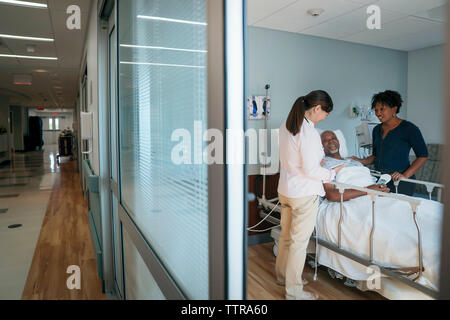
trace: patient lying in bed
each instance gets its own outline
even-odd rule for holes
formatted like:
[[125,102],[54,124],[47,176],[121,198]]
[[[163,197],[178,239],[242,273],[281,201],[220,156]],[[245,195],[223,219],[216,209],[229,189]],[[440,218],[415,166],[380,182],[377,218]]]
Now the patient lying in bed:
[[[337,180],[343,176],[348,180],[348,175],[358,177],[360,178],[356,180],[357,184],[353,184],[362,187],[367,187],[367,188],[383,192],[389,192],[389,188],[383,184],[374,184],[369,169],[364,167],[358,162],[351,159],[345,159],[341,156],[339,151],[340,147],[339,141],[333,131],[324,131],[321,135],[321,139],[326,157],[323,160],[322,165],[326,166],[327,162],[329,163],[334,160],[346,160],[345,168],[341,170],[336,178]],[[340,194],[338,189],[336,189],[334,185],[325,183],[324,186],[327,200],[335,202],[340,201]],[[347,201],[354,198],[366,195],[366,193],[358,190],[350,189],[352,190],[345,190],[342,200]]]
[[[377,197],[375,204],[376,225],[374,235],[374,261],[386,267],[401,268],[414,267],[418,265],[417,245],[417,230],[413,219],[412,208],[408,202],[401,200],[383,197]],[[343,248],[368,258],[369,252],[369,240],[372,224],[372,204],[371,197],[358,190],[346,190],[344,194],[342,232],[341,244]],[[422,236],[423,258],[425,270],[422,277],[418,282],[431,288],[437,288],[440,259],[440,246],[443,205],[435,201],[421,199],[421,203],[417,209],[417,217]],[[340,193],[332,184],[324,184],[327,199],[320,204],[318,213],[317,230],[319,237],[337,244],[338,234],[337,229],[340,213]],[[367,280],[370,275],[364,266],[331,251],[321,246],[318,254],[319,264],[327,266],[354,280]],[[337,182],[370,188],[378,191],[389,192],[388,188],[384,185],[375,184],[368,168],[361,166],[350,166],[342,169],[336,177]],[[339,144],[333,132],[323,132],[322,138],[325,154],[329,157],[340,159]]]

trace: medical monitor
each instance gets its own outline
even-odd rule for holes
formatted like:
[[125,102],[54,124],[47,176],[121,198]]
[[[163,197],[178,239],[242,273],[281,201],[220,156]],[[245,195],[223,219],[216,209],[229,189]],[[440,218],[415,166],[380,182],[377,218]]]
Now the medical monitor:
[[374,128],[378,123],[363,121],[360,125],[355,128],[359,147],[371,147],[372,143],[372,133]]

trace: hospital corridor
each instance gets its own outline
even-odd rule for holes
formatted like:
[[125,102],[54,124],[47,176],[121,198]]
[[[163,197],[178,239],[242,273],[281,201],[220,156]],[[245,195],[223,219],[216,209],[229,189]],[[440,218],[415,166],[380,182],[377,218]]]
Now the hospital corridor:
[[155,305],[173,315],[197,315],[196,306],[223,306],[230,300],[240,301],[253,312],[280,311],[285,300],[450,300],[450,226],[448,186],[450,179],[448,142],[450,114],[450,53],[448,49],[450,8],[445,0],[0,0],[0,301],[36,300],[185,301],[190,304]]

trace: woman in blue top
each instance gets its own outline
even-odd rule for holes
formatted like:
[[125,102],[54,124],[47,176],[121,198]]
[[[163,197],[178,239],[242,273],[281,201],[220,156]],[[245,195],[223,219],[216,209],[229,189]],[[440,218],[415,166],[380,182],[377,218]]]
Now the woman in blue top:
[[[426,163],[428,155],[428,149],[419,128],[409,121],[400,119],[397,116],[403,101],[400,94],[395,91],[388,90],[374,95],[372,99],[372,108],[379,119],[382,123],[375,127],[372,134],[373,146],[373,156],[363,159],[351,157],[365,165],[374,164],[376,170],[381,172],[390,174],[393,181],[397,181],[403,178],[415,179],[414,174]],[[400,182],[397,192],[411,196],[414,194],[415,184],[404,182]],[[409,154],[412,147],[417,159],[411,165],[409,161]],[[395,192],[395,188],[391,180],[388,186],[392,192]]]

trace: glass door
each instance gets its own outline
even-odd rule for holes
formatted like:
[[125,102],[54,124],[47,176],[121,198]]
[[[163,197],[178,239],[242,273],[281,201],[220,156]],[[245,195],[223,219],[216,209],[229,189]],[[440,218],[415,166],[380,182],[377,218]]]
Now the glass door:
[[[206,0],[152,0],[130,1],[120,0],[114,2],[113,14],[109,15],[108,37],[109,157],[110,176],[109,183],[114,284],[119,297],[125,299],[243,299],[245,295],[243,163],[230,166],[214,155],[243,149],[243,144],[218,144],[219,138],[211,139],[208,128],[225,136],[227,128],[243,129],[243,81],[242,64],[233,64],[240,46],[233,46],[231,39],[242,39],[242,34],[234,33],[234,37],[227,39],[224,24],[237,22],[224,19],[225,11],[242,10],[242,1]],[[229,75],[239,81],[225,81],[225,54],[231,56],[228,60]],[[216,142],[216,154],[208,154],[208,147],[212,141]],[[241,19],[241,30],[243,12],[237,12]],[[225,50],[227,40],[230,48]],[[234,7],[229,4],[241,4]]]

